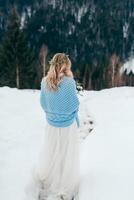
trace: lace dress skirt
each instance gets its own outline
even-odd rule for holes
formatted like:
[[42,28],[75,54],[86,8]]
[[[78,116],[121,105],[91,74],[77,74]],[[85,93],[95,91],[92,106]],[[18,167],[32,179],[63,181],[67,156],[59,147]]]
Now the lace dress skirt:
[[78,197],[79,183],[80,177],[80,173],[79,168],[80,170],[79,151],[79,144],[78,129],[77,124],[75,118],[74,121],[70,126],[66,127],[56,127],[52,126],[47,122],[44,133],[44,139],[42,147],[39,158],[39,161],[36,169],[36,173],[37,179],[39,182],[39,186],[38,199],[43,200],[50,200],[48,199],[57,200],[72,200],[73,197],[77,195],[77,199]]

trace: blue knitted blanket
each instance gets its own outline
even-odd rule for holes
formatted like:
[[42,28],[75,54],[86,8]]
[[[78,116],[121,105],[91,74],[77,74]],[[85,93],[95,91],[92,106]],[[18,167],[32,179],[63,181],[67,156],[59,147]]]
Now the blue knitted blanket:
[[62,80],[59,85],[58,91],[49,91],[46,86],[45,76],[42,80],[41,83],[40,102],[41,106],[43,109],[46,115],[46,118],[49,124],[50,124],[57,127],[64,127],[68,126],[72,124],[75,119],[77,123],[77,127],[80,127],[80,122],[78,114],[79,108],[79,103],[80,105],[79,99],[77,95],[76,83],[74,79],[71,77],[64,76]]

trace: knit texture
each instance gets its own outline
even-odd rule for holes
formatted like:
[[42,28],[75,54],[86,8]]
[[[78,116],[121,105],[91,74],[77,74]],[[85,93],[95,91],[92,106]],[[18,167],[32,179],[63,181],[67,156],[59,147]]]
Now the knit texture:
[[46,118],[49,124],[50,124],[57,127],[64,127],[68,126],[72,124],[75,119],[77,123],[77,127],[80,127],[80,122],[78,114],[79,108],[79,103],[80,105],[79,99],[77,95],[76,83],[74,79],[71,77],[64,76],[62,80],[59,85],[58,91],[51,91],[47,89],[46,84],[45,76],[42,80],[41,83],[40,102],[41,106],[43,109],[46,115]]

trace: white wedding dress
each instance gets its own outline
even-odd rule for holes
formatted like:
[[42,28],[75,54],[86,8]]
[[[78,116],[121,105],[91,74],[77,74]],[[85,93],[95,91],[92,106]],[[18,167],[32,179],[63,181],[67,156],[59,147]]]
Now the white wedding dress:
[[72,200],[72,196],[77,196],[77,200],[78,198],[79,183],[80,177],[80,173],[79,166],[80,168],[79,151],[79,142],[78,129],[77,124],[75,118],[74,121],[70,126],[66,127],[57,127],[51,126],[47,121],[46,126],[44,132],[44,139],[41,151],[40,152],[39,160],[36,167],[36,180],[39,182],[38,199],[43,200]]

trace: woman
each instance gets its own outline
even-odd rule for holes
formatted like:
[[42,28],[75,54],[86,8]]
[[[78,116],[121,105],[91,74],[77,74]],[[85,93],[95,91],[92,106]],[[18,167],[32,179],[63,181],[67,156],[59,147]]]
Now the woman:
[[46,123],[44,141],[43,148],[40,155],[38,166],[38,179],[40,180],[40,184],[39,200],[70,200],[78,198],[79,178],[79,151],[78,128],[80,127],[80,123],[78,114],[79,106],[80,102],[77,96],[76,84],[71,71],[71,62],[69,58],[66,54],[62,53],[56,53],[50,62],[50,68],[46,76],[42,79],[41,84],[40,102],[46,116]]

